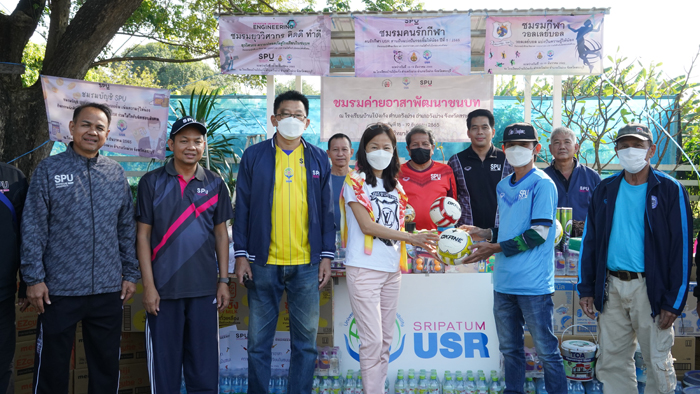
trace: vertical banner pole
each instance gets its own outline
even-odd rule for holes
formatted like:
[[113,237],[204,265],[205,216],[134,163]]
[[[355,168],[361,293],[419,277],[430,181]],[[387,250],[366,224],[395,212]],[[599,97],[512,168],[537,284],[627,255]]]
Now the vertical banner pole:
[[531,94],[532,84],[532,76],[527,74],[524,78],[524,121],[527,123],[531,123],[532,98]]
[[274,134],[275,131],[270,119],[273,114],[273,110],[275,95],[275,75],[268,75],[267,78],[267,130],[268,138],[271,138]]
[[562,79],[561,75],[555,75],[553,82],[553,107],[552,130],[556,128],[561,126],[562,96]]

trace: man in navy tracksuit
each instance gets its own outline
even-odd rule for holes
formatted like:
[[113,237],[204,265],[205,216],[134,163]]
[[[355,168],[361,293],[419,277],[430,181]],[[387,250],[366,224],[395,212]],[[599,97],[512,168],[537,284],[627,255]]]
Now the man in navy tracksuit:
[[81,320],[89,375],[88,393],[117,393],[119,382],[119,370],[122,306],[134,293],[140,276],[135,250],[135,225],[132,195],[123,169],[117,162],[98,153],[109,133],[111,110],[103,104],[89,103],[76,108],[69,126],[73,140],[64,152],[42,160],[32,175],[22,220],[21,272],[27,284],[27,299],[39,310],[33,393],[68,394],[70,360],[77,323]]
[[549,167],[545,168],[544,172],[553,180],[557,188],[558,196],[558,207],[571,207],[573,223],[571,237],[581,237],[589,203],[594,190],[601,180],[600,175],[594,170],[579,163],[575,156],[580,148],[576,141],[576,137],[572,130],[565,127],[558,127],[553,130],[550,139],[549,149],[554,159]]
[[595,375],[604,385],[605,394],[636,392],[633,356],[638,342],[647,368],[646,393],[669,393],[675,390],[676,380],[671,353],[674,335],[672,323],[684,308],[687,296],[692,252],[692,215],[687,192],[677,180],[650,167],[649,160],[655,152],[652,135],[647,127],[639,124],[628,124],[619,131],[615,148],[624,171],[603,180],[593,193],[583,236],[580,260],[578,291],[582,309],[587,316],[594,318],[594,306],[599,312],[599,351]]
[[241,282],[247,286],[250,314],[248,336],[249,393],[267,393],[271,369],[271,354],[282,293],[286,290],[290,316],[291,354],[288,394],[305,394],[311,392],[316,357],[316,337],[319,319],[319,289],[330,280],[330,263],[335,253],[334,210],[330,180],[331,172],[328,156],[323,150],[307,143],[301,136],[308,125],[308,99],[296,91],[289,91],[278,96],[274,103],[274,114],[271,120],[277,131],[272,138],[248,148],[241,159],[236,196],[236,207],[233,229],[236,263],[235,272]]

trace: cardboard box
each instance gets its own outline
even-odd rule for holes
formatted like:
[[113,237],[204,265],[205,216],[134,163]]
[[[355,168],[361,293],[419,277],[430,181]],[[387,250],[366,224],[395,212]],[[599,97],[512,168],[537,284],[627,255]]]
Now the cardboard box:
[[674,323],[675,336],[700,336],[700,320],[696,311],[697,305],[697,298],[693,296],[693,291],[697,284],[693,282],[691,282],[688,288],[688,294],[686,304],[682,314],[678,317]]
[[[33,374],[23,377],[23,379],[14,381],[14,394],[33,394]],[[70,371],[69,373],[68,394],[73,394],[73,381],[74,371]]]
[[[132,363],[145,362],[147,357],[146,353],[145,334],[138,332],[132,333],[122,333],[121,342],[120,364],[127,364]],[[75,350],[75,369],[87,368],[87,362],[85,352],[83,336],[81,331],[76,331]]]
[[[584,314],[582,309],[579,303],[580,300],[577,292],[574,290],[574,325],[576,325],[573,330],[575,335],[583,335],[591,333],[598,333],[597,321],[590,318]],[[596,318],[598,315],[598,311],[595,314]]]
[[332,347],[333,345],[333,335],[331,334],[320,334],[316,336],[318,337],[316,342],[318,347],[327,347],[325,346]]
[[676,337],[671,352],[674,359],[674,368],[677,376],[682,376],[687,372],[695,369],[695,364],[696,338],[690,337]]
[[[229,305],[224,311],[219,314],[219,329],[227,327],[234,326],[239,330],[247,330],[248,328],[250,310],[249,307],[247,289],[236,281],[229,284],[231,296]],[[318,334],[332,334],[333,286],[333,282],[329,281],[327,285],[321,289],[320,296],[320,312]],[[286,291],[284,292],[280,301],[277,327],[276,331],[289,331],[290,324],[289,319],[289,310]]]
[[[554,333],[561,333],[573,324],[573,315],[574,307],[573,303],[575,290],[575,280],[566,278],[555,278],[555,292],[552,299],[554,311],[553,320],[553,327]],[[525,331],[529,332],[526,324],[525,326]],[[572,329],[567,332],[572,333]]]
[[15,306],[16,320],[16,342],[20,342],[35,341],[36,339],[37,328],[38,312],[34,306],[30,306],[23,312],[21,312],[19,306]]
[[561,333],[573,324],[573,303],[575,288],[575,283],[573,280],[565,279],[560,279],[555,281],[555,292],[553,298],[554,311],[553,320],[553,329],[555,333]]
[[16,344],[14,362],[14,380],[17,381],[29,379],[33,376],[33,372],[34,366],[36,345],[35,341],[24,341]]
[[143,306],[143,284],[139,281],[136,285],[136,292],[131,299],[130,298],[123,307],[123,311],[122,332],[145,332],[146,312]]
[[[150,387],[147,367],[147,363],[130,364],[120,365],[120,373],[119,394],[131,394],[150,393]],[[87,368],[83,368],[74,370],[74,377],[73,394],[87,394],[89,377]]]

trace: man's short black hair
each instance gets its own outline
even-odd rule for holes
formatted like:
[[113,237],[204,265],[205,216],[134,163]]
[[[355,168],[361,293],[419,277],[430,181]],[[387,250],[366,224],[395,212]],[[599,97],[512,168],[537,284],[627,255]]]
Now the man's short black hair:
[[428,129],[422,125],[416,125],[407,133],[405,138],[406,140],[406,144],[410,147],[412,136],[416,134],[423,134],[428,136],[430,144],[435,147],[434,137],[432,131]]
[[273,110],[273,114],[277,114],[279,107],[283,101],[301,101],[304,106],[306,112],[306,116],[310,115],[309,114],[309,102],[306,96],[295,90],[289,90],[277,96],[274,101]]
[[345,134],[341,133],[337,133],[330,137],[330,138],[328,141],[328,147],[329,151],[331,147],[331,142],[336,139],[343,138],[345,138],[348,142],[349,143],[351,148],[352,148],[352,142],[349,137]]
[[474,118],[483,116],[488,118],[490,127],[493,129],[495,126],[495,119],[491,111],[486,109],[478,109],[469,113],[467,118],[467,122],[468,130],[469,128],[470,130],[472,121]]
[[75,123],[83,109],[90,107],[91,108],[95,108],[100,110],[106,115],[108,122],[108,127],[111,122],[112,111],[106,104],[102,104],[93,102],[88,102],[77,107],[74,111],[72,119]]

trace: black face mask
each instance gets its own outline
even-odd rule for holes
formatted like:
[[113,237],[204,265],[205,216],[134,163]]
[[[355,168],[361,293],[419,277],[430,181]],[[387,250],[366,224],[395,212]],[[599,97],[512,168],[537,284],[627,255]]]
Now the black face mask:
[[419,148],[415,148],[410,150],[410,156],[412,161],[419,165],[425,164],[427,162],[431,159],[430,149]]

